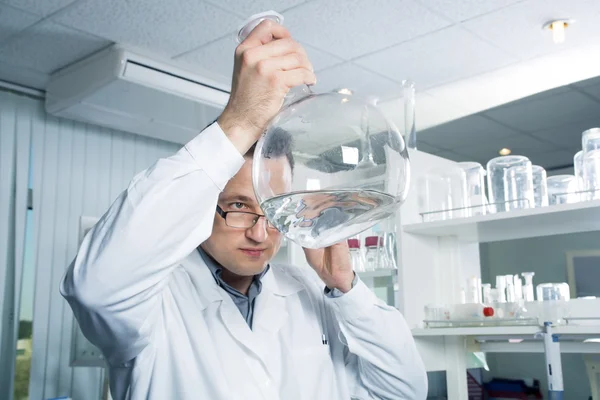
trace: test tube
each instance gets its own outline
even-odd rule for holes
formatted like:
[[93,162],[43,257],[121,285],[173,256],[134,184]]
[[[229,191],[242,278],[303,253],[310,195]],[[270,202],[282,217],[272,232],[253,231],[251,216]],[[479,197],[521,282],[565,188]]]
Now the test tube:
[[491,284],[488,283],[480,285],[482,286],[482,292],[483,300],[484,304],[489,305],[492,303],[491,294]]
[[498,302],[501,303],[506,303],[506,277],[504,276],[496,276],[496,288],[498,291]]
[[505,276],[506,288],[506,300],[508,303],[512,303],[516,301],[515,292],[514,282],[513,279],[513,275],[507,275]]
[[535,274],[534,272],[523,272],[521,274],[525,280],[525,283],[523,287],[523,296],[525,301],[527,302],[531,302],[535,301],[534,297],[533,278]]
[[515,294],[516,301],[520,301],[523,300],[524,296],[523,291],[522,281],[518,274],[515,274],[513,278],[514,282],[514,286]]

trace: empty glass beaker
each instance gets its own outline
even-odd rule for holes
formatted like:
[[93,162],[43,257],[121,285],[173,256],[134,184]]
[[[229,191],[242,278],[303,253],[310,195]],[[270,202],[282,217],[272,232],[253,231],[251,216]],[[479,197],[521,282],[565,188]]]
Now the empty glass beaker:
[[591,150],[583,153],[581,169],[582,169],[581,175],[582,175],[584,200],[600,199],[600,150]]
[[489,210],[493,213],[507,211],[515,209],[532,207],[534,203],[533,184],[533,180],[530,160],[527,157],[515,155],[513,156],[502,156],[494,158],[487,163],[488,194],[488,198],[490,205]]
[[585,154],[591,151],[600,150],[600,128],[595,127],[590,129],[586,130],[582,133],[582,150]]
[[420,184],[419,191],[421,212],[424,222],[457,218],[468,217],[468,208],[470,204],[468,195],[466,174],[464,170],[458,166],[454,165],[443,168],[435,168],[427,172]]
[[556,175],[547,178],[549,204],[558,204],[575,203],[579,201],[579,196],[577,178],[573,175]]
[[[306,248],[319,248],[328,246],[364,231],[395,212],[406,199],[409,186],[409,158],[402,133],[372,101],[346,90],[315,94],[307,87],[299,87],[290,91],[279,114],[273,118],[258,142],[254,152],[252,172],[255,195],[266,217],[287,238]],[[283,17],[274,11],[252,17],[238,32],[238,41],[242,41],[260,21],[268,18],[283,23]],[[409,109],[414,106],[414,99],[406,99]],[[414,93],[406,89],[407,96]]]
[[467,193],[469,205],[466,210],[467,216],[485,215],[487,212],[487,199],[485,193],[485,178],[486,172],[482,165],[476,162],[459,162],[457,165],[465,171],[467,186]]
[[541,166],[533,165],[532,168],[533,185],[534,193],[534,207],[543,207],[548,205],[548,199],[547,178],[545,169]]
[[381,268],[381,262],[382,258],[381,250],[383,242],[379,236],[369,236],[365,238],[366,255],[365,253],[365,270],[370,271],[376,270]]

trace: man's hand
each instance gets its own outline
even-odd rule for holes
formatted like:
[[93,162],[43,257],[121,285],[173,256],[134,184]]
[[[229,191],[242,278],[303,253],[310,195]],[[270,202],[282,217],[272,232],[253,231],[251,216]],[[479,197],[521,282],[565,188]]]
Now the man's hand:
[[309,264],[317,273],[329,289],[336,288],[344,293],[348,292],[352,287],[352,282],[354,278],[354,274],[351,263],[351,259],[349,250],[346,240],[323,249],[304,249],[306,258]]
[[218,120],[218,124],[242,155],[257,141],[271,119],[279,112],[288,91],[293,87],[305,84],[312,85],[317,81],[312,68],[304,49],[290,37],[290,33],[282,26],[270,20],[265,20],[260,23],[236,49],[230,100]]

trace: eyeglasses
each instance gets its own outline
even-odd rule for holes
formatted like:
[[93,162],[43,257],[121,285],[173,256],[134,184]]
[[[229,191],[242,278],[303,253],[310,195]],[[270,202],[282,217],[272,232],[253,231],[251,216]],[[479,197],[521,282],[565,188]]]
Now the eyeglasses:
[[223,211],[221,207],[217,205],[216,208],[216,212],[224,219],[227,226],[235,228],[239,228],[248,229],[253,227],[258,221],[263,216],[267,222],[267,228],[276,230],[275,226],[274,226],[266,219],[265,215],[256,214],[256,213],[237,211]]

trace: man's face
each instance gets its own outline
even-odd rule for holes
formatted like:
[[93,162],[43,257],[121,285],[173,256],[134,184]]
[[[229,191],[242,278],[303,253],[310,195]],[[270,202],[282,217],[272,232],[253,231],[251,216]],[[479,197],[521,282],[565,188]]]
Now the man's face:
[[[237,275],[248,276],[259,274],[278,251],[280,246],[281,235],[275,228],[269,228],[265,218],[261,217],[253,227],[247,229],[230,227],[226,223],[225,219],[215,212],[212,234],[201,246],[208,254],[227,270]],[[252,159],[247,157],[245,163],[235,176],[229,181],[219,196],[218,204],[225,212],[232,211],[252,212],[261,215],[263,214],[256,199],[252,183]],[[271,185],[275,191],[280,193],[285,192],[291,180],[291,168],[286,158],[282,157],[266,161],[271,177]]]

